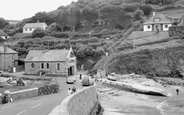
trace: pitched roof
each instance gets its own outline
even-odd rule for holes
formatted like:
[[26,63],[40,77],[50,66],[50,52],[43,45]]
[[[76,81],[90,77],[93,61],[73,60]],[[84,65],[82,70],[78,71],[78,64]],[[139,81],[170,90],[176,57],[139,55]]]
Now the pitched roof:
[[47,26],[48,25],[44,22],[40,23],[26,23],[23,28],[38,28],[43,27],[43,25]]
[[68,54],[70,50],[62,49],[64,50],[30,50],[25,60],[23,61],[66,61],[67,57]]
[[[19,53],[6,46],[7,47],[7,51],[5,53]],[[0,46],[0,53],[4,53],[4,47],[5,46]]]
[[[165,15],[161,14],[155,14],[157,15],[153,16],[150,18],[144,23],[142,24],[159,24],[162,23],[160,24],[165,23],[163,24],[168,23],[172,23],[170,19],[168,19]],[[157,21],[157,19],[158,19],[158,20]]]

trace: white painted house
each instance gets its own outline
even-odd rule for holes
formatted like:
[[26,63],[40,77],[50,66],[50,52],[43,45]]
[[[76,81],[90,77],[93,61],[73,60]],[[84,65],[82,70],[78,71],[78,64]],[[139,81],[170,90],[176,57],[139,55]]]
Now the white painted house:
[[1,30],[0,31],[0,38],[5,39],[10,38],[8,34],[7,34]]
[[156,31],[157,27],[159,30],[160,31],[168,31],[170,26],[172,26],[172,21],[167,17],[162,14],[157,14],[154,12],[153,11],[153,16],[144,23],[143,24],[143,31]]
[[35,29],[39,28],[45,30],[47,26],[48,25],[44,22],[40,23],[39,22],[37,23],[28,23],[24,25],[23,29],[23,33],[32,33]]

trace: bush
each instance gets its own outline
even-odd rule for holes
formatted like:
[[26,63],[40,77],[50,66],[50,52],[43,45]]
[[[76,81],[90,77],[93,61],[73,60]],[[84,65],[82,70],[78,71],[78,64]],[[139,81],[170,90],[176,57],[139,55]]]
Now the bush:
[[59,84],[58,83],[54,83],[52,84],[48,84],[44,86],[38,88],[38,95],[40,96],[41,95],[45,95],[54,93],[58,93],[59,91]]
[[38,28],[39,29],[35,29],[32,34],[33,39],[34,38],[37,37],[41,38],[45,36],[46,34],[47,33],[43,30]]
[[60,38],[69,38],[69,34],[68,33],[60,32],[53,32],[49,34],[50,36]]

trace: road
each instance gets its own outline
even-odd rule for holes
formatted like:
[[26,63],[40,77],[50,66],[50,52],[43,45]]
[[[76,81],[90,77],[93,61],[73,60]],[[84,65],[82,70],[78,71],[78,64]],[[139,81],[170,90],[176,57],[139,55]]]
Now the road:
[[58,78],[60,77],[56,78],[58,80],[60,87],[60,92],[58,93],[42,96],[39,96],[34,98],[30,98],[22,100],[17,101],[12,103],[9,103],[4,105],[0,105],[0,115],[48,115],[52,110],[53,109],[62,102],[63,99],[67,96],[67,92],[69,87],[72,88],[74,86],[79,87],[77,88],[81,89],[83,88],[80,81],[78,80],[74,83],[76,84],[66,84],[66,78]]

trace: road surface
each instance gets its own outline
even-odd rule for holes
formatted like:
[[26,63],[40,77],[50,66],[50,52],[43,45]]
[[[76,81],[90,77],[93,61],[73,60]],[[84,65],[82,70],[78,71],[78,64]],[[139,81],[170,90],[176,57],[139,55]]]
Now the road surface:
[[58,80],[60,87],[60,92],[58,93],[42,96],[34,97],[36,98],[31,98],[20,100],[15,102],[2,105],[0,105],[0,115],[48,115],[52,110],[53,109],[62,102],[63,99],[67,96],[67,92],[69,87],[72,88],[74,86],[79,87],[77,88],[82,89],[82,86],[80,81],[78,80],[73,84],[66,84],[66,78],[58,78],[60,77],[56,78]]

